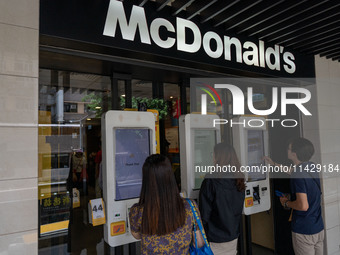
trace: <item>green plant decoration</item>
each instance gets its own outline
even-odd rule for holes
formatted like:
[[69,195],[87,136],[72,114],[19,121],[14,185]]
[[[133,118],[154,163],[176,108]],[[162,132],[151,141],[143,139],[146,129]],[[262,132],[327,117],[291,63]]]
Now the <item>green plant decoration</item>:
[[[163,99],[159,99],[157,98],[153,99],[136,97],[132,97],[132,108],[134,108],[138,109],[138,104],[142,103],[146,104],[147,109],[153,109],[158,110],[159,114],[159,119],[164,119],[168,114],[168,103]],[[103,96],[92,93],[83,97],[82,100],[84,102],[89,102],[87,105],[88,109],[96,113],[96,117],[100,117],[101,116],[103,112],[102,105],[102,97]],[[121,109],[125,109],[125,97],[120,96],[120,103]]]
[[84,102],[89,102],[87,105],[88,109],[91,111],[96,113],[96,117],[100,117],[102,114],[102,96],[92,93],[83,97],[82,100]]
[[[147,107],[147,109],[153,109],[158,110],[159,114],[159,119],[162,119],[166,117],[168,113],[168,106],[167,102],[163,99],[154,98],[154,99],[136,97],[132,97],[132,108],[134,108],[138,109],[138,104],[141,103],[145,103]],[[125,106],[125,97],[120,97],[120,105],[123,109]]]

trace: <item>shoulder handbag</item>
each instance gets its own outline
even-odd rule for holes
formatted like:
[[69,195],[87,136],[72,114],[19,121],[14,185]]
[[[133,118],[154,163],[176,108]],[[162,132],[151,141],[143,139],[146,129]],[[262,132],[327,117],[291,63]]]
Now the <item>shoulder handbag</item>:
[[202,225],[197,211],[191,200],[187,199],[186,199],[188,202],[190,206],[196,222],[198,226],[203,237],[205,243],[203,247],[199,248],[198,249],[197,243],[196,232],[195,223],[194,226],[194,231],[195,247],[191,242],[189,249],[189,254],[192,255],[213,255],[213,253],[208,242],[206,237],[205,232]]

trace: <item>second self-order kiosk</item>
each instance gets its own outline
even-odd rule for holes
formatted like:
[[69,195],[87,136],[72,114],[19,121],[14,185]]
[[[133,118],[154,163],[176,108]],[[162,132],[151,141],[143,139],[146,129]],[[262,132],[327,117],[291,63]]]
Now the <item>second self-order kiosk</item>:
[[245,175],[246,185],[245,195],[244,212],[245,215],[249,215],[269,210],[271,206],[269,172],[265,171],[266,166],[262,156],[268,155],[268,132],[265,118],[261,117],[240,117],[233,120],[233,144],[240,161],[242,169]]
[[214,119],[220,119],[217,115],[188,114],[180,116],[179,121],[180,147],[181,169],[181,194],[185,197],[193,199],[198,199],[199,194],[199,190],[204,179],[206,173],[205,169],[208,167],[213,165],[213,150],[215,145],[221,141],[220,129],[220,125],[213,127]]
[[149,155],[156,153],[155,138],[155,118],[153,113],[148,112],[108,111],[102,119],[102,127],[103,155],[102,163],[103,171],[103,191],[106,208],[107,221],[104,227],[104,240],[112,247],[119,246],[137,241],[131,234],[129,220],[129,210],[133,205],[139,201],[140,192],[142,184],[142,167],[145,160]]

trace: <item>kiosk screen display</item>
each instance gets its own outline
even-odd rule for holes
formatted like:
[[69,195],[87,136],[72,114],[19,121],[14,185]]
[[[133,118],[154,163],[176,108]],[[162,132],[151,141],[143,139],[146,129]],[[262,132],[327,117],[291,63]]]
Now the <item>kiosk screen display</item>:
[[142,183],[142,167],[145,160],[150,154],[150,134],[148,129],[114,129],[116,141],[115,163],[116,191],[116,200],[130,199],[139,197]]
[[263,131],[261,130],[248,130],[248,166],[255,166],[248,174],[248,181],[250,182],[254,181],[265,180],[266,178],[266,173],[262,173],[262,166],[264,165],[264,161],[262,159],[264,155],[264,142]]
[[216,130],[202,130],[196,129],[198,130],[194,130],[194,167],[193,171],[194,171],[195,184],[194,189],[200,189],[202,183],[206,174],[205,170],[209,168],[207,167],[213,165],[213,150],[216,143]]

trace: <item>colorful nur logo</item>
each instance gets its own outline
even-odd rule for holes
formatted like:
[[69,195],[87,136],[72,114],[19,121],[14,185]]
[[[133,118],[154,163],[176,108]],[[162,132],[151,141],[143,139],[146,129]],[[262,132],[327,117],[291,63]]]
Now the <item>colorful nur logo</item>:
[[[245,115],[245,97],[244,93],[241,89],[234,85],[228,84],[215,84],[214,88],[206,84],[200,83],[205,87],[198,87],[206,93],[201,95],[201,114],[206,116],[207,112],[207,94],[213,99],[216,105],[218,104],[213,96],[207,88],[209,88],[217,96],[222,106],[221,100],[218,94],[215,89],[228,89],[233,97],[232,103],[233,115]],[[296,87],[280,87],[281,91],[281,115],[287,115],[287,105],[292,104],[296,106],[304,115],[308,116],[312,115],[306,108],[303,104],[309,102],[311,95],[310,91],[304,88]],[[272,90],[272,104],[270,108],[265,110],[261,109],[257,109],[254,107],[253,96],[253,88],[248,86],[247,91],[247,102],[248,108],[251,113],[255,115],[264,116],[274,113],[278,106],[278,88],[273,86]],[[288,95],[293,93],[296,94],[301,94],[301,98],[289,98]]]
[[[202,94],[201,99],[202,104],[201,107],[202,111],[201,114],[205,115],[207,110],[207,93],[211,98],[215,104],[215,106],[217,106],[217,102],[214,96],[215,95],[220,103],[221,106],[223,106],[222,101],[219,95],[215,89],[211,86],[207,84],[200,82],[197,83],[201,85],[197,87],[206,93],[206,94]],[[210,92],[211,90],[212,92],[212,93]]]

